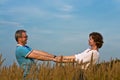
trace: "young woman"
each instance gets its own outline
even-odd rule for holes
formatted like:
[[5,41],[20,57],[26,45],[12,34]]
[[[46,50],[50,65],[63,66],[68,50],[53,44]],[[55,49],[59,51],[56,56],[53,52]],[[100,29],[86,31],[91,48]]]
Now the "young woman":
[[[93,32],[89,34],[89,41],[88,39],[89,45],[90,47],[82,52],[71,56],[63,56],[59,57],[61,56],[55,58],[60,60],[60,62],[73,62],[86,63],[86,64],[85,68],[86,66],[87,68],[92,60],[93,65],[94,64],[98,61],[99,57],[99,48],[101,48],[103,44],[103,38],[101,34],[97,32]],[[61,57],[61,61],[60,59]]]

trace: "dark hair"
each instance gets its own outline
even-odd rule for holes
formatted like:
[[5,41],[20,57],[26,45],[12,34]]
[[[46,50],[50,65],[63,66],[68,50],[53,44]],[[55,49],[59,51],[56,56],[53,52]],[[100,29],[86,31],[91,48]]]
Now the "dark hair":
[[93,32],[89,34],[89,38],[91,36],[96,44],[98,48],[101,48],[104,42],[103,41],[103,37],[100,33],[96,32]]
[[18,41],[18,38],[22,37],[22,33],[27,31],[23,30],[22,28],[21,30],[17,30],[15,34],[15,40]]

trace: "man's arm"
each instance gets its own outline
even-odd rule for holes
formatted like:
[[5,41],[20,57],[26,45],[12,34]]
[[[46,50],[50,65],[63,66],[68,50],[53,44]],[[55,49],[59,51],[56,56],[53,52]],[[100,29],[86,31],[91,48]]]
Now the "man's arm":
[[40,60],[42,60],[45,61],[43,60],[50,61],[55,61],[55,55],[50,54],[46,52],[38,50],[32,50],[30,54],[26,57],[31,58],[32,58]]

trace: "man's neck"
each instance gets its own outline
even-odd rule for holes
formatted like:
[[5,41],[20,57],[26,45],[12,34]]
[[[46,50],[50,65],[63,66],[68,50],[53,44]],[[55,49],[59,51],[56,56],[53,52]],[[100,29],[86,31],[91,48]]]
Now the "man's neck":
[[16,43],[21,46],[25,46],[25,44],[20,43]]

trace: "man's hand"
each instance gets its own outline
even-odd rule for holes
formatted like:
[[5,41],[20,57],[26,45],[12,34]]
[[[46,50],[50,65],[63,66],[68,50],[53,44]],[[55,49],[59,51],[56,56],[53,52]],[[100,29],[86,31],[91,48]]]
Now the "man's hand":
[[55,62],[62,62],[63,56],[56,56],[54,59]]

